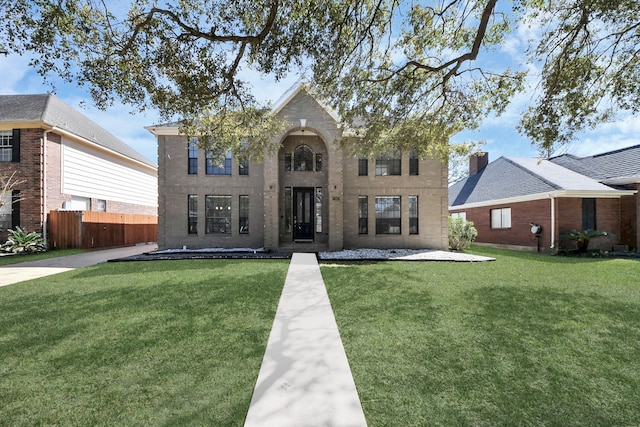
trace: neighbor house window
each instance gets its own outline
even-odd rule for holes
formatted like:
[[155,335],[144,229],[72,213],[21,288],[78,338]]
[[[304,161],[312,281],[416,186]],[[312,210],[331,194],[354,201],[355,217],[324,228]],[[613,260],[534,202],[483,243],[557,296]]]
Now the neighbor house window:
[[376,234],[401,234],[401,200],[400,196],[377,196],[375,200],[376,224]]
[[419,234],[418,219],[418,196],[409,196],[408,201],[409,199],[409,234]]
[[358,234],[368,234],[368,196],[358,196]]
[[490,211],[491,219],[491,229],[504,229],[511,228],[511,208],[502,208],[500,209],[493,209]]
[[592,198],[582,198],[582,230],[596,230],[596,199]]
[[455,212],[450,214],[450,216],[453,218],[462,218],[464,222],[465,220],[466,222],[466,212]]
[[249,175],[249,161],[246,159],[241,159],[238,161],[239,169],[239,175]]
[[295,149],[294,154],[294,171],[313,171],[313,152],[308,146],[304,145],[300,145]]
[[188,195],[188,234],[197,234],[198,206],[198,195]]
[[364,157],[358,157],[358,175],[361,176],[367,176],[368,174],[368,158]]
[[227,153],[224,159],[218,159],[214,158],[211,152],[207,151],[206,156],[206,175],[231,175],[232,167],[232,162],[231,153]]
[[239,195],[239,234],[249,234],[249,195]]
[[96,200],[96,211],[102,212],[106,212],[106,200],[101,199],[97,199],[99,200]]
[[205,202],[206,226],[205,224],[207,234],[231,234],[231,196],[221,196],[207,195]]
[[198,147],[197,140],[198,139],[194,138],[189,141],[188,146],[188,174],[198,174]]
[[419,160],[417,156],[413,150],[410,151],[409,160],[409,173],[411,176],[415,176],[419,175]]
[[376,159],[376,176],[394,176],[401,175],[401,156],[399,152],[392,152],[394,153],[380,154]]
[[0,131],[0,162],[6,162],[19,161],[19,155],[14,156],[14,152],[18,146],[19,136],[19,130],[18,129],[14,130],[4,130]]
[[317,187],[315,195],[315,205],[316,227],[316,233],[323,233],[323,218],[322,214],[323,196],[323,191],[322,187]]

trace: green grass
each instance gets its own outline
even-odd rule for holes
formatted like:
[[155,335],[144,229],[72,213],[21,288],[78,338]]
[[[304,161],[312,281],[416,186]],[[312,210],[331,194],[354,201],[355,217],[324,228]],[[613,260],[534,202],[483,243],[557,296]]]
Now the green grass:
[[59,249],[57,250],[49,250],[49,251],[31,254],[3,254],[0,258],[0,266],[14,264],[23,262],[32,261],[57,257],[73,255],[85,252],[84,250],[80,249]]
[[369,426],[480,425],[584,426],[640,425],[640,261],[614,259],[580,259],[474,248],[473,253],[497,257],[496,262],[470,263],[385,262],[369,264],[325,264],[322,271]]
[[288,266],[287,261],[184,261],[109,263],[0,288],[0,426],[52,425],[79,426],[96,425],[190,425],[241,426],[246,415]]

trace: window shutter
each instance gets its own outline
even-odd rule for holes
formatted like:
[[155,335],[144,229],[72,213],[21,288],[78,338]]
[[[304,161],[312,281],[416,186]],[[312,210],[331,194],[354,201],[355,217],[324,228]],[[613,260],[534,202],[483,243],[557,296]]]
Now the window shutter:
[[20,129],[13,129],[12,142],[12,162],[20,162]]

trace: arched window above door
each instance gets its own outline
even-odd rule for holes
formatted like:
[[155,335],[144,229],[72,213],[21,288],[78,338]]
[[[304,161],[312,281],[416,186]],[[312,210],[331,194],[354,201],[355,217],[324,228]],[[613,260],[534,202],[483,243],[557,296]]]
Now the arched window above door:
[[299,145],[294,152],[294,171],[314,171],[314,159],[312,150],[306,145]]

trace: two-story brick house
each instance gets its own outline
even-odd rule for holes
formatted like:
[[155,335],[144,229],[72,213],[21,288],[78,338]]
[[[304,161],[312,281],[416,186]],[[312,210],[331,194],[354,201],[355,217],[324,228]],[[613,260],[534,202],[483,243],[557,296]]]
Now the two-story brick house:
[[18,184],[7,193],[0,214],[0,239],[3,243],[9,228],[22,227],[30,231],[47,232],[47,214],[53,210],[86,210],[151,215],[157,215],[157,167],[153,163],[79,112],[52,94],[37,94],[33,95],[0,95],[0,175],[5,183],[11,176]]
[[289,123],[287,128],[277,139],[281,146],[277,155],[266,155],[262,163],[250,162],[243,164],[229,156],[223,166],[207,159],[205,151],[179,133],[179,123],[146,127],[158,140],[159,205],[158,248],[264,248],[268,250],[297,251],[338,250],[344,248],[447,248],[447,166],[437,159],[418,160],[405,152],[367,159],[346,155],[339,145],[343,130],[336,114],[312,96],[304,83],[299,83],[290,89],[273,108],[274,113]]

